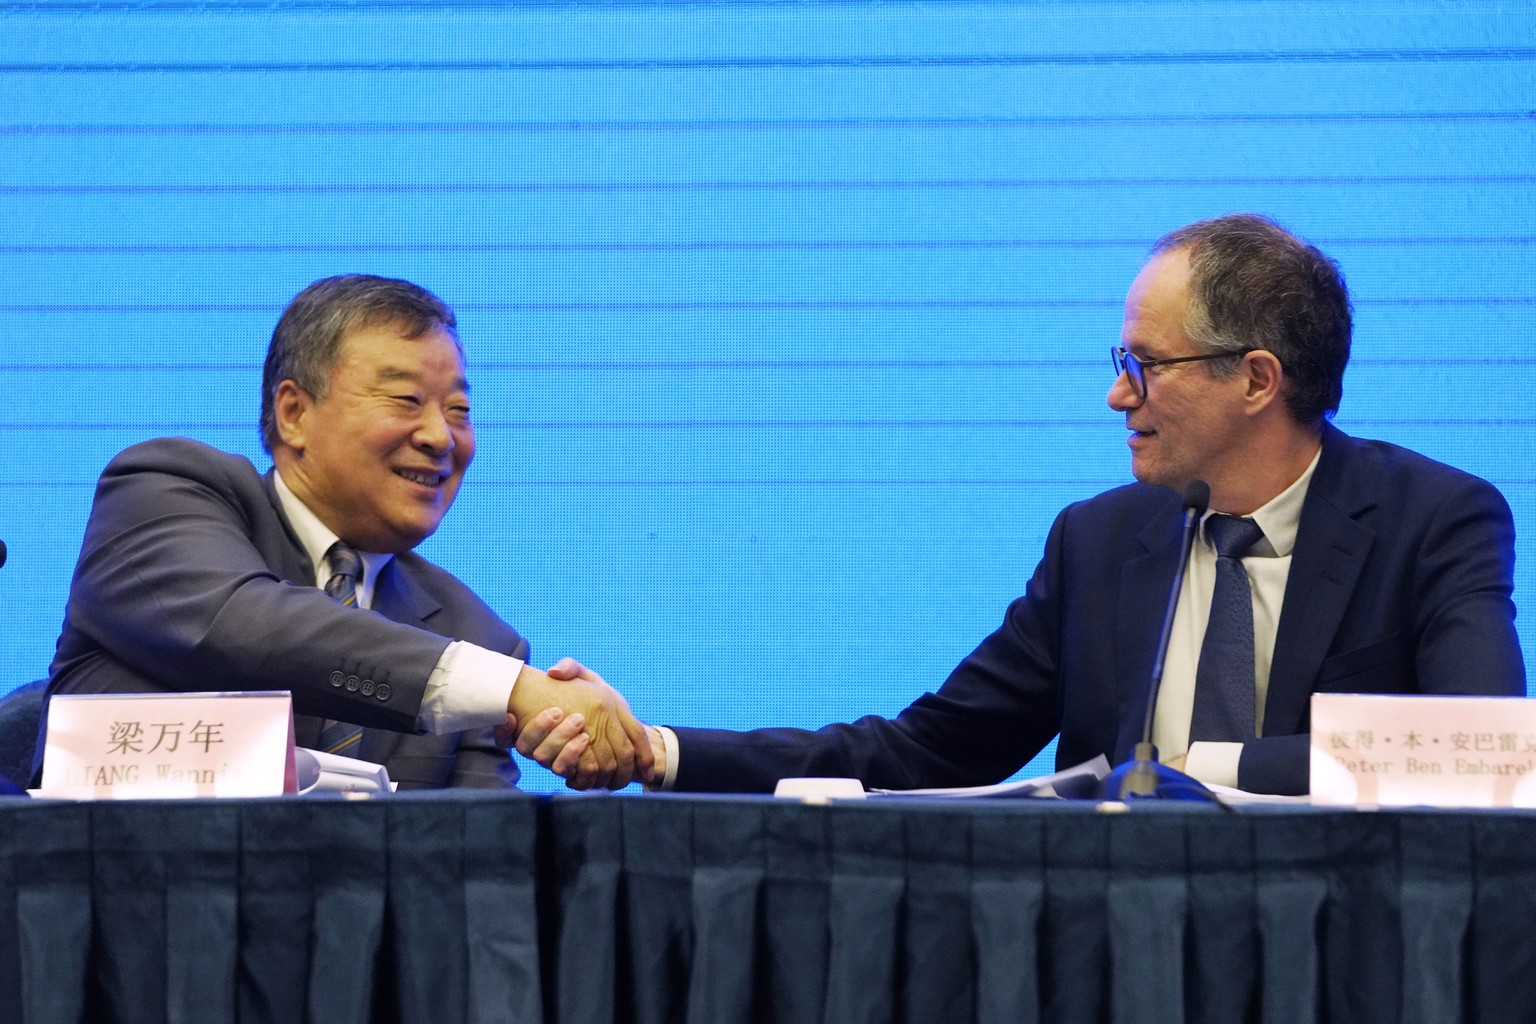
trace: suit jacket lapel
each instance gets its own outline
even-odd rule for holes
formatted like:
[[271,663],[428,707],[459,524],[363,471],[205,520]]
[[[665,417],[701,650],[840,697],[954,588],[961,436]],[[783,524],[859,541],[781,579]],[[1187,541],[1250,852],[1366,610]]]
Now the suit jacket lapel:
[[[395,556],[384,568],[375,584],[371,610],[393,621],[428,629],[427,620],[441,608],[441,604],[417,584],[401,562],[402,556]],[[383,763],[393,754],[404,734],[382,729],[365,730],[361,743],[359,756],[367,760]]]
[[[263,552],[271,568],[280,578],[297,585],[314,586],[314,567],[286,516],[273,482],[275,468],[269,470],[262,478],[263,490],[289,542],[275,550]],[[324,719],[297,713],[294,717],[295,739],[296,745],[309,748],[317,747]]]
[[[426,619],[440,609],[440,604],[418,586],[400,566],[399,557],[390,560],[375,585],[371,610],[392,620],[423,627]],[[290,542],[282,551],[271,553],[272,569],[285,579],[298,585],[315,586],[314,567],[283,511],[273,480],[274,469],[263,476],[264,491]],[[403,734],[383,729],[365,729],[358,754],[361,758],[382,763],[393,753]],[[317,743],[324,719],[300,715],[295,717],[295,740],[298,746],[314,747]]]
[[402,561],[406,556],[392,558],[381,572],[375,584],[371,609],[391,620],[430,629],[427,620],[442,608],[441,603],[418,584]]
[[275,468],[269,470],[262,478],[263,489],[277,519],[281,524],[289,543],[279,551],[265,552],[274,571],[288,582],[306,586],[315,586],[314,566],[283,511],[282,504],[273,481]]
[[1322,454],[1304,501],[1277,634],[1265,709],[1264,734],[1281,735],[1300,732],[1309,712],[1310,695],[1346,611],[1376,532],[1358,521],[1358,516],[1375,504],[1377,468],[1361,456],[1349,438],[1331,425],[1325,425]]
[[1144,553],[1127,561],[1122,567],[1117,620],[1118,626],[1116,665],[1119,689],[1119,726],[1115,746],[1115,763],[1129,757],[1135,744],[1141,740],[1146,712],[1151,674],[1171,582],[1177,569],[1181,519],[1179,503],[1171,497],[1167,507],[1152,518],[1135,540]]

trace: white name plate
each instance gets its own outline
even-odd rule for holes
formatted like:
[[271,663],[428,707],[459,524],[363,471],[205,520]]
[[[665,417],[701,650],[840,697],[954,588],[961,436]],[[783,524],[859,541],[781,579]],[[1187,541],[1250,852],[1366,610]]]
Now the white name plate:
[[1316,694],[1312,696],[1310,786],[1313,805],[1477,807],[1536,807],[1536,701],[1515,697],[1415,696]]
[[49,704],[40,796],[79,799],[226,797],[272,796],[295,791],[295,773],[291,694],[284,691],[180,694],[58,695]]

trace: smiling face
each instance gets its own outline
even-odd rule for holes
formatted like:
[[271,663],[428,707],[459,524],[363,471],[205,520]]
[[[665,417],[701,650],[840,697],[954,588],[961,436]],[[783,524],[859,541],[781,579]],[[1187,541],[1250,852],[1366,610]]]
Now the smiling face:
[[[1223,484],[1244,475],[1242,440],[1248,427],[1242,401],[1248,383],[1243,373],[1224,378],[1210,373],[1211,363],[1195,362],[1147,369],[1145,398],[1139,397],[1125,374],[1119,375],[1107,396],[1110,407],[1126,415],[1133,474],[1138,481],[1180,490],[1192,479],[1204,479],[1219,493]],[[1141,359],[1164,359],[1203,354],[1184,334],[1185,314],[1191,300],[1188,252],[1176,250],[1160,254],[1147,263],[1135,280],[1126,299],[1121,346]]]
[[436,328],[416,338],[403,337],[395,324],[358,328],[346,334],[324,398],[317,399],[288,379],[279,384],[274,403],[280,442],[273,450],[274,462],[290,489],[341,539],[364,551],[399,553],[415,547],[434,532],[453,501],[475,450],[463,356],[453,336]]

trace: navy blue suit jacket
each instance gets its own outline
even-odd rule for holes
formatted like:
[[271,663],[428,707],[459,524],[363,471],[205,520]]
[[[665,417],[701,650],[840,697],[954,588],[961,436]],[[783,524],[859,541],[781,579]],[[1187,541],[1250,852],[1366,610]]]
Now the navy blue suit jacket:
[[[1142,728],[1152,661],[1180,544],[1180,499],[1168,490],[1133,483],[1068,507],[1058,515],[1026,594],[1011,604],[1001,626],[959,665],[937,692],[923,695],[893,720],[871,717],[818,730],[766,729],[743,733],[679,728],[679,790],[767,791],[783,776],[853,776],[872,786],[897,789],[994,783],[1013,774],[1059,733],[1057,766],[1068,767],[1102,754],[1117,763],[1128,758]],[[1524,664],[1513,625],[1512,580],[1515,535],[1508,506],[1496,489],[1482,480],[1391,444],[1350,438],[1326,425],[1322,453],[1304,503],[1275,645],[1262,736],[1244,745],[1239,786],[1259,792],[1298,793],[1307,791],[1310,695],[1317,692],[1525,695]]]
[[[517,769],[487,729],[433,736],[415,735],[415,724],[428,677],[451,639],[464,640],[519,658],[527,658],[528,643],[456,578],[412,552],[394,556],[376,582],[371,615],[342,607],[314,586],[313,565],[285,519],[269,473],[263,477],[249,461],[186,439],[160,439],[132,446],[109,463],[98,484],[50,677],[49,694],[263,690],[292,690],[298,745],[314,746],[325,718],[369,726],[359,756],[384,764],[401,789],[450,786],[503,787],[515,783]],[[349,690],[347,678],[373,681]]]

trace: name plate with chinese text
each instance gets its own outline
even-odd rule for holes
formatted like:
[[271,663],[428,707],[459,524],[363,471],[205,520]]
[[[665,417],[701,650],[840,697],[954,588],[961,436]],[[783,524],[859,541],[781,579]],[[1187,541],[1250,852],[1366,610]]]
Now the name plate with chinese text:
[[287,691],[230,693],[58,695],[49,704],[40,796],[76,799],[115,799],[272,796],[296,791],[291,695]]
[[1536,701],[1513,697],[1314,694],[1312,698],[1310,786],[1313,805],[1472,807],[1536,807]]

